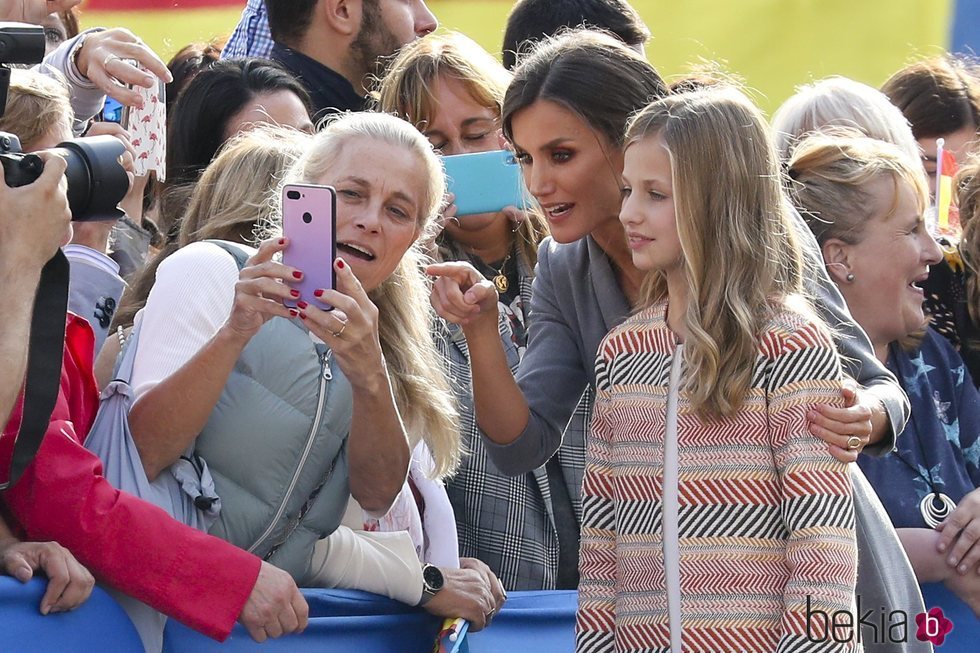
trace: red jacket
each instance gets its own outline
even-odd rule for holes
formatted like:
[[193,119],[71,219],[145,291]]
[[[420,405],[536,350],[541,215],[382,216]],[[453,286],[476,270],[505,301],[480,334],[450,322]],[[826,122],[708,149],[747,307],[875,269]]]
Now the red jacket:
[[[98,410],[98,392],[92,369],[94,339],[91,327],[82,319],[69,314],[66,331],[61,390],[44,439],[36,457],[17,483],[0,496],[0,504],[13,527],[32,541],[55,540],[70,550],[98,579],[215,639],[223,640],[229,635],[256,581],[261,561],[243,550],[176,521],[159,508],[115,489],[102,476],[102,462],[82,445]],[[22,410],[22,396],[0,438],[0,481],[6,480]]]

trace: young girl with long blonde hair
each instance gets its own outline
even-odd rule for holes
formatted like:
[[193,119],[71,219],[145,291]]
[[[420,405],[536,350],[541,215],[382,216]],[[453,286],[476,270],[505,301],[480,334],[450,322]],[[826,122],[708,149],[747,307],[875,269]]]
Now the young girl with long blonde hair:
[[830,334],[802,296],[801,255],[780,190],[777,158],[761,113],[741,93],[729,88],[671,96],[650,104],[633,119],[626,136],[622,221],[635,267],[646,272],[636,313],[602,340],[596,360],[596,401],[583,489],[583,521],[577,651],[725,651],[854,650],[855,635],[841,643],[820,616],[852,611],[857,565],[852,494],[848,472],[807,429],[807,412],[815,405],[840,403],[841,366]]

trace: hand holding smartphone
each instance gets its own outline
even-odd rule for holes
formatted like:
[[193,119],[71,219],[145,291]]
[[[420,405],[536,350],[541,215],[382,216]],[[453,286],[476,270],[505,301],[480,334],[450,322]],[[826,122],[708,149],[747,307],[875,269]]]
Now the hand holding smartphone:
[[[320,300],[313,295],[316,289],[336,289],[333,263],[336,257],[336,193],[334,188],[328,186],[297,184],[286,184],[282,192],[283,232],[289,242],[282,256],[283,263],[303,271],[303,279],[289,283],[300,292],[300,299],[309,303]],[[296,308],[297,298],[284,301],[287,307]],[[333,308],[324,304],[327,311]]]
[[512,152],[505,150],[499,150],[442,157],[446,172],[448,192],[454,193],[456,197],[457,214],[461,216],[495,212],[512,205],[523,210],[529,203],[529,198],[525,190],[521,169]]

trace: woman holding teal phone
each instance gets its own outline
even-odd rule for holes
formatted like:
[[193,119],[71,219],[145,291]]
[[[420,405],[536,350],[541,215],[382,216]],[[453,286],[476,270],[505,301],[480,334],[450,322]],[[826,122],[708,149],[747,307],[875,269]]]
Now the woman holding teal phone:
[[[547,234],[547,226],[539,213],[521,213],[516,206],[504,207],[499,197],[520,198],[520,171],[512,163],[500,130],[501,105],[510,75],[491,55],[461,33],[450,33],[421,39],[403,48],[377,90],[379,110],[400,116],[417,127],[444,157],[449,183],[459,182],[442,217],[443,231],[435,241],[434,256],[440,261],[467,261],[492,280],[500,295],[498,329],[511,369],[516,371],[526,346],[527,315],[538,244]],[[468,352],[460,326],[442,323],[433,334],[439,349],[448,361],[460,408],[464,456],[458,473],[446,484],[457,522],[461,556],[482,559],[508,589],[549,589],[574,587],[574,579],[559,579],[560,535],[554,514],[570,516],[564,522],[574,524],[574,508],[567,487],[576,480],[567,481],[557,457],[552,470],[541,468],[512,478],[502,473],[490,461],[474,417]],[[471,206],[493,207],[496,200],[497,209],[486,213],[464,213]],[[551,495],[551,507],[542,498]]]

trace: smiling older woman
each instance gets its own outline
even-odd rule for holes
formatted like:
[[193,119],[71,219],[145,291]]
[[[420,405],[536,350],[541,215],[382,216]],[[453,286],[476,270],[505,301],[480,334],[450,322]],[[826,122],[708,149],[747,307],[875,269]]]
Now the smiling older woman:
[[[878,459],[863,455],[857,460],[881,499],[906,548],[921,583],[943,581],[980,616],[980,579],[978,575],[980,520],[980,399],[962,360],[949,343],[930,327],[924,333],[923,292],[919,286],[943,254],[926,229],[923,217],[928,197],[924,176],[915,161],[891,144],[863,137],[816,135],[802,141],[789,162],[790,194],[820,243],[828,272],[839,287],[855,319],[866,330],[877,358],[894,372],[911,400],[913,414],[894,451]],[[962,634],[978,622],[969,615],[959,633],[950,639],[974,648]],[[947,612],[957,603],[967,616],[969,612],[951,596],[940,603]]]
[[[336,236],[341,257],[333,261],[338,288],[319,289],[290,310],[282,302],[299,294],[288,285],[304,272],[274,261],[275,255],[291,246],[288,239],[276,237],[263,242],[240,270],[234,258],[213,242],[193,243],[162,264],[142,317],[143,343],[136,360],[133,381],[137,399],[129,418],[148,475],[153,478],[191,447],[211,466],[223,507],[212,532],[271,561],[302,583],[310,576],[314,544],[337,528],[351,494],[369,512],[384,514],[402,488],[409,462],[410,446],[424,435],[435,455],[438,474],[453,469],[458,459],[458,429],[449,386],[428,333],[427,287],[419,269],[416,241],[430,227],[445,192],[441,168],[427,141],[412,127],[390,115],[354,114],[339,118],[319,133],[287,177],[290,181],[331,185],[337,190]],[[337,308],[327,312],[317,306],[319,300]]]

